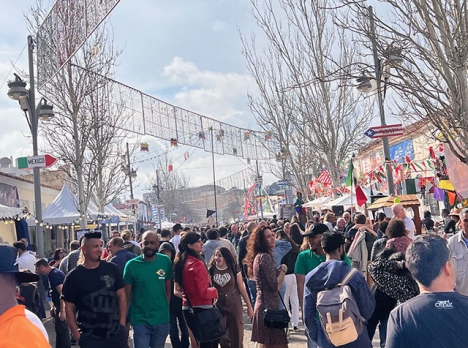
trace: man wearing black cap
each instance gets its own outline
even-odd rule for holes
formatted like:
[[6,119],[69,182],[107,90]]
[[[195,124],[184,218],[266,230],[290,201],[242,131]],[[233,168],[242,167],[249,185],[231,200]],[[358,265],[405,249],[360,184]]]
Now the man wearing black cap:
[[178,223],[173,226],[173,231],[174,235],[170,240],[170,241],[173,245],[177,253],[179,252],[180,234],[183,230],[182,225]]
[[39,275],[19,271],[16,264],[17,251],[14,247],[4,244],[0,244],[0,287],[1,291],[0,300],[0,347],[20,347],[43,348],[51,348],[46,338],[39,328],[27,317],[24,306],[17,304],[16,295],[16,287],[17,283],[30,282],[35,282],[39,280]]
[[[298,290],[298,294],[301,307],[302,307],[303,294],[305,277],[309,272],[325,261],[326,257],[321,245],[321,238],[324,232],[329,231],[327,225],[319,223],[315,223],[310,228],[308,232],[303,235],[303,238],[308,238],[309,250],[302,251],[298,256],[295,266],[294,272],[296,275]],[[344,261],[351,266],[351,262],[346,254]]]
[[121,274],[114,264],[101,260],[102,250],[101,232],[89,232],[84,235],[82,242],[81,250],[84,257],[84,263],[78,266],[67,275],[62,290],[62,297],[65,302],[66,317],[73,337],[82,348],[122,348],[127,347],[126,322],[127,303],[125,293],[125,285]]

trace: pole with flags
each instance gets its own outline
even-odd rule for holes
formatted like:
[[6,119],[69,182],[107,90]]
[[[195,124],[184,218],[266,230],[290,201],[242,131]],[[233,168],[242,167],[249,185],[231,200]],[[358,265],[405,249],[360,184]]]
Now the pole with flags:
[[351,216],[353,212],[353,194],[354,174],[354,167],[353,163],[354,153],[351,159],[350,158],[348,172],[346,180],[346,187],[351,187]]

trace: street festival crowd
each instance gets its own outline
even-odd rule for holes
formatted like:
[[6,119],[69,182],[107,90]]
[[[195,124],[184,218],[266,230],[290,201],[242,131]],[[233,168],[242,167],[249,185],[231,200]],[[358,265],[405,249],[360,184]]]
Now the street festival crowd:
[[401,204],[394,203],[391,218],[380,212],[372,222],[359,212],[353,216],[347,212],[338,218],[331,212],[315,216],[304,224],[297,218],[240,223],[218,227],[190,228],[176,224],[172,230],[142,231],[137,236],[130,230],[112,231],[110,240],[104,242],[100,232],[88,232],[78,241],[71,242],[68,256],[59,248],[51,260],[35,258],[26,239],[15,242],[13,246],[0,243],[0,347],[49,347],[47,332],[38,317],[45,317],[41,296],[46,283],[49,290],[56,335],[56,347],[63,348],[76,344],[82,347],[127,347],[131,328],[135,348],[163,348],[168,335],[173,347],[244,347],[244,317],[252,321],[251,342],[266,347],[287,347],[291,335],[307,335],[308,347],[372,347],[372,339],[378,329],[381,347],[468,347],[468,209],[457,212],[443,210],[440,222],[435,223],[429,212],[424,212],[424,230],[421,236],[415,236],[415,225]]

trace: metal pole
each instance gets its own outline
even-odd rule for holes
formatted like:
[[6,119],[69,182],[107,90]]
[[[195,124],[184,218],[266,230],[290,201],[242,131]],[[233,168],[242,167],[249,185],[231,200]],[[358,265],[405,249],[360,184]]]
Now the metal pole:
[[[34,73],[33,58],[34,42],[32,36],[27,36],[29,68],[30,81],[28,109],[31,125],[31,129],[33,144],[33,155],[38,156],[38,120],[40,105],[36,108],[35,105],[35,92]],[[42,225],[42,208],[41,195],[40,172],[39,168],[35,167],[33,170],[34,192],[35,200],[35,215],[38,222],[36,225],[36,236],[37,252],[39,257],[45,257],[44,248],[45,250],[43,229]]]
[[[384,106],[384,101],[382,96],[381,87],[382,67],[379,59],[377,50],[375,29],[374,20],[373,10],[372,6],[369,6],[368,9],[370,24],[371,37],[374,62],[375,73],[377,85],[377,93],[381,125],[385,126],[386,124]],[[394,187],[393,174],[391,166],[391,162],[388,137],[383,137],[382,140],[385,160],[386,168],[387,181],[388,185],[389,195],[394,195]]]
[[213,129],[214,128],[210,127],[211,135],[212,155],[212,161],[213,181],[214,198],[215,210],[215,218],[216,226],[218,223],[218,215],[217,202],[216,183],[215,171],[214,148]]
[[[262,221],[264,217],[263,210],[263,206],[261,198],[260,200],[260,207],[261,217]],[[258,161],[257,159],[256,161],[257,179],[259,179],[260,177]],[[258,186],[259,184],[258,193],[262,194],[261,193],[262,187],[262,183],[261,183],[257,180]]]
[[[129,177],[129,182],[131,199],[134,199],[133,191],[131,174],[132,174],[130,159],[129,145],[127,141],[126,145],[127,153],[128,175]],[[132,206],[133,208],[133,203]]]
[[156,171],[157,177],[157,212],[158,216],[159,228],[162,228],[161,214],[160,207],[160,183],[159,174],[159,170]]

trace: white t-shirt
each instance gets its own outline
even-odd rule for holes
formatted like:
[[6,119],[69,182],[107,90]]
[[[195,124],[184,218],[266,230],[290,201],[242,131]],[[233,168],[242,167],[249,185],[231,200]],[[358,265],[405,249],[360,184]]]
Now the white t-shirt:
[[35,274],[35,263],[37,260],[33,255],[28,252],[24,252],[23,254],[18,257],[17,261],[19,270],[24,269],[31,271],[31,273]]
[[415,233],[414,235],[415,229],[415,225],[412,219],[408,217],[407,217],[404,219],[405,223],[405,228],[408,232],[409,231],[408,237],[412,239],[413,241],[415,238]]
[[170,239],[170,242],[173,244],[177,254],[179,252],[180,236],[181,235],[174,235],[174,237]]
[[25,314],[27,319],[33,323],[36,327],[38,327],[45,337],[48,342],[49,342],[49,339],[48,334],[41,320],[33,313],[27,309],[25,309]]

